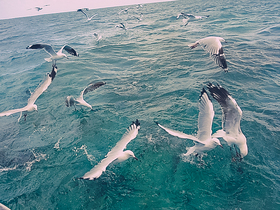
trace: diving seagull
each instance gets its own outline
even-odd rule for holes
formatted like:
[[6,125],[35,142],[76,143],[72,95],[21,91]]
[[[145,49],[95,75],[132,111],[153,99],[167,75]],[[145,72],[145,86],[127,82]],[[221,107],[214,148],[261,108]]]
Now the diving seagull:
[[238,147],[240,151],[240,153],[236,151],[237,157],[241,158],[240,159],[240,160],[244,158],[248,153],[248,149],[245,136],[242,132],[240,127],[240,123],[242,116],[242,111],[235,100],[232,97],[223,87],[218,84],[216,86],[210,83],[209,82],[208,87],[208,88],[213,98],[218,101],[218,102],[221,106],[222,110],[222,129],[217,131],[213,136],[217,138],[221,137],[226,141],[229,146]]
[[219,37],[208,37],[201,39],[192,44],[188,45],[191,49],[195,48],[199,45],[205,50],[210,53],[210,54],[214,59],[216,63],[217,64],[226,72],[228,71],[227,64],[224,53],[223,48],[221,42],[226,42],[223,38]]
[[86,16],[87,20],[88,21],[92,20],[91,19],[97,15],[98,14],[93,15],[90,17],[84,12],[90,10],[87,8],[83,8],[85,9],[78,9],[77,12],[81,12]]
[[198,125],[198,129],[197,136],[188,135],[182,132],[173,130],[165,127],[156,122],[156,124],[167,132],[172,135],[180,138],[193,140],[196,144],[188,150],[186,154],[183,155],[187,156],[193,154],[197,155],[214,148],[218,145],[222,147],[221,143],[220,143],[219,139],[215,138],[211,136],[212,132],[212,125],[214,114],[213,105],[209,98],[208,94],[207,93],[203,87],[199,100],[199,108]]
[[89,92],[90,92],[100,87],[101,86],[107,84],[104,82],[98,82],[96,83],[91,83],[82,91],[81,92],[80,96],[76,99],[72,96],[67,96],[66,101],[65,100],[67,108],[68,107],[75,106],[75,110],[76,108],[76,104],[85,106],[90,108],[91,110],[92,108],[92,106],[86,102],[83,98],[83,96]]
[[73,48],[67,45],[65,45],[56,53],[52,47],[51,45],[45,44],[34,44],[26,47],[26,49],[44,49],[51,57],[44,59],[48,62],[53,62],[54,66],[56,64],[56,60],[62,59],[65,58],[69,59],[68,58],[66,54],[62,53],[63,49],[73,56],[77,56],[78,57],[79,55]]
[[96,33],[92,34],[94,35],[97,41],[99,41],[102,37],[102,36]]
[[[3,116],[8,116],[12,114],[20,112],[20,116],[18,120],[18,122],[21,118],[22,114],[22,112],[30,112],[36,110],[37,112],[37,106],[35,103],[35,102],[42,93],[46,90],[53,80],[54,79],[57,72],[57,68],[56,65],[53,65],[52,70],[50,74],[48,73],[47,77],[44,82],[39,85],[34,92],[33,92],[28,100],[28,104],[25,107],[18,109],[11,110],[0,113],[0,117]],[[26,113],[24,116],[26,117]]]
[[137,135],[140,128],[140,124],[138,120],[136,118],[136,121],[132,123],[115,147],[111,149],[111,150],[100,163],[93,168],[82,177],[80,178],[85,179],[93,180],[99,178],[101,175],[106,169],[109,164],[110,164],[114,161],[121,162],[126,160],[131,157],[132,157],[137,160],[137,159],[134,154],[131,150],[124,150],[129,142],[134,139]]

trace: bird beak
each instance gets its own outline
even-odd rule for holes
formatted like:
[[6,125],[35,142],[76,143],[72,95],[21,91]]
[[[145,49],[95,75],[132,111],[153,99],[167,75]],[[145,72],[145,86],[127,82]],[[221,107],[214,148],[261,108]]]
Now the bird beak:
[[136,160],[137,160],[139,159],[134,156],[133,158]]
[[220,144],[219,146],[222,148],[224,147]]

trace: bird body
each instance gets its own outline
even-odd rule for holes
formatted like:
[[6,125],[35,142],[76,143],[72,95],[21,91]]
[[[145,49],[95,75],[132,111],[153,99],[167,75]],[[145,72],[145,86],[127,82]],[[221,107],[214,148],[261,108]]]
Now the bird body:
[[208,88],[213,98],[218,101],[219,104],[221,105],[223,117],[222,118],[222,130],[218,130],[213,136],[217,138],[221,137],[227,142],[229,146],[233,146],[235,145],[239,148],[240,152],[240,157],[241,159],[247,155],[248,154],[248,150],[246,138],[244,134],[242,132],[240,127],[240,123],[242,116],[242,111],[235,100],[232,97],[223,87],[218,84],[216,86],[210,83],[209,82],[208,87]]
[[116,145],[105,157],[102,161],[83,176],[82,179],[87,179],[92,180],[96,179],[101,176],[101,174],[105,171],[109,164],[110,164],[114,161],[121,162],[126,160],[131,157],[135,159],[137,159],[132,151],[130,150],[123,151],[126,147],[128,143],[136,137],[140,128],[140,124],[138,120],[136,118],[136,121],[131,124],[127,131],[122,137],[121,139]]
[[188,135],[182,132],[163,127],[163,126],[156,122],[157,126],[158,125],[171,135],[176,136],[180,138],[193,140],[195,143],[195,145],[189,149],[185,155],[187,156],[193,153],[200,154],[206,151],[210,150],[214,148],[218,145],[222,147],[222,146],[219,140],[215,137],[211,136],[212,132],[212,123],[214,115],[213,105],[209,98],[207,93],[204,88],[203,89],[200,96],[199,103],[198,129],[198,131],[197,136]]
[[225,40],[223,38],[219,37],[208,37],[201,39],[192,44],[189,45],[190,48],[193,49],[197,47],[199,45],[205,50],[210,53],[210,54],[214,59],[217,64],[223,69],[227,72],[228,71],[227,64],[224,53],[223,48],[221,42],[225,42]]
[[44,49],[51,57],[44,59],[48,62],[53,62],[53,64],[55,64],[57,59],[58,60],[65,58],[68,58],[67,55],[62,52],[64,50],[68,52],[70,54],[78,57],[79,55],[73,48],[67,45],[65,45],[56,53],[52,47],[51,45],[45,44],[34,44],[27,47],[25,48],[28,49]]

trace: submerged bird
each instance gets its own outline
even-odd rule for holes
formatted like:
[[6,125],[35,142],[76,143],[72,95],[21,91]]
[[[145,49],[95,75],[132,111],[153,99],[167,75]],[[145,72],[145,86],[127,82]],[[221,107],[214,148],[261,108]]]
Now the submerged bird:
[[102,37],[102,36],[96,33],[92,34],[95,36],[97,41],[99,41]]
[[[218,102],[221,106],[222,110],[222,130],[218,130],[213,136],[217,138],[221,137],[227,142],[229,146],[231,146],[235,147],[236,152],[237,156],[241,159],[247,155],[248,153],[248,149],[245,136],[242,132],[240,127],[240,123],[242,115],[242,111],[235,100],[232,97],[223,87],[218,84],[216,86],[210,83],[209,82],[208,87],[208,88],[213,98],[218,101]],[[239,148],[240,152],[239,154],[237,151],[235,145]]]
[[48,62],[53,62],[54,66],[56,64],[56,60],[62,59],[64,58],[68,58],[66,54],[62,53],[62,51],[63,49],[73,56],[77,56],[78,57],[79,55],[74,49],[67,45],[65,45],[56,53],[53,49],[51,45],[43,44],[34,44],[27,47],[25,48],[28,49],[43,49],[52,57],[44,59]]
[[226,72],[228,71],[227,64],[224,53],[223,48],[221,42],[226,42],[223,38],[219,37],[207,37],[202,39],[201,39],[192,44],[188,45],[191,49],[195,48],[199,45],[205,50],[210,53],[210,54],[214,59],[217,64]]
[[97,15],[98,14],[93,15],[90,17],[84,12],[90,10],[87,8],[83,8],[85,9],[78,9],[77,12],[81,12],[86,16],[87,20],[88,21],[92,20],[91,19]]
[[155,123],[158,125],[167,132],[172,135],[180,138],[193,140],[195,142],[195,146],[191,147],[184,156],[187,156],[191,154],[200,154],[206,151],[210,150],[214,148],[218,145],[222,147],[221,143],[220,143],[219,139],[215,138],[211,136],[212,132],[212,124],[214,115],[213,106],[212,102],[211,102],[207,93],[203,87],[200,97],[199,102],[198,130],[197,135],[197,136],[188,135],[182,132],[173,130],[165,127],[161,125],[157,122]]
[[115,147],[111,149],[111,150],[100,163],[93,168],[82,177],[80,178],[84,179],[88,179],[91,180],[96,179],[101,176],[102,172],[106,170],[107,166],[113,162],[114,161],[121,162],[126,160],[131,157],[132,157],[137,160],[137,159],[134,154],[131,150],[124,150],[129,142],[134,139],[137,135],[140,128],[140,124],[138,120],[136,118],[136,121],[131,124],[126,133],[122,136],[121,140],[117,143]]
[[[46,90],[53,80],[54,79],[57,72],[57,68],[56,65],[53,65],[52,70],[50,74],[48,73],[47,77],[44,82],[39,85],[34,92],[33,92],[28,100],[28,104],[25,107],[18,109],[11,110],[0,113],[0,117],[3,116],[8,116],[15,113],[20,112],[20,116],[18,120],[18,122],[21,118],[22,114],[22,112],[30,112],[36,110],[37,112],[37,106],[35,103],[35,102],[40,95]],[[24,116],[26,117],[26,113]]]
[[79,105],[83,105],[89,107],[91,110],[92,108],[92,106],[86,102],[83,98],[83,96],[89,92],[90,92],[100,87],[101,86],[107,84],[104,82],[98,82],[96,83],[91,83],[82,91],[81,92],[80,96],[76,99],[72,96],[67,96],[66,101],[65,100],[67,108],[68,107],[75,106],[75,110],[76,108],[76,104]]

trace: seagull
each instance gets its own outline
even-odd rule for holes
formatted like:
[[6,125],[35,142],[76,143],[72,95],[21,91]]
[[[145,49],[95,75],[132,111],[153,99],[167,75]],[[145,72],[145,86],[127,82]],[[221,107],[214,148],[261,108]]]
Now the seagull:
[[94,17],[98,14],[96,14],[90,17],[85,13],[85,9],[87,12],[89,9],[88,8],[84,8],[84,9],[78,9],[77,12],[81,12],[86,16],[87,20],[88,21],[89,21]]
[[191,154],[197,154],[197,155],[214,148],[218,145],[222,147],[221,143],[220,143],[219,139],[215,138],[211,136],[212,132],[212,124],[214,115],[213,106],[212,102],[211,102],[207,93],[203,87],[199,100],[199,106],[198,127],[198,131],[197,136],[188,135],[182,132],[173,130],[165,127],[156,122],[156,124],[167,132],[172,135],[180,138],[193,140],[195,142],[195,146],[191,147],[184,156],[188,156]]
[[39,11],[43,9],[44,8],[39,7],[35,7],[36,10]]
[[[237,157],[239,157],[241,161],[248,153],[248,149],[245,136],[242,132],[240,127],[240,123],[242,115],[242,111],[235,100],[232,97],[223,87],[218,84],[216,86],[210,83],[209,82],[208,87],[208,88],[213,98],[218,101],[218,102],[221,106],[222,110],[222,130],[218,130],[213,136],[217,138],[221,137],[227,142],[229,146],[234,146],[236,151]],[[240,153],[238,153],[235,146],[239,147]]]
[[119,23],[121,24],[114,27],[116,27],[121,28],[125,30],[126,30],[126,28],[124,24],[123,23]]
[[[90,92],[100,87],[101,86],[107,84],[104,82],[98,82],[96,83],[91,83],[82,91],[81,92],[80,96],[76,99],[72,96],[67,96],[66,101],[65,100],[67,108],[68,107],[75,106],[76,104],[81,105],[83,105],[89,107],[91,110],[92,108],[92,106],[85,101],[84,102],[83,96],[89,92]],[[76,110],[76,107],[75,108]]]
[[116,145],[105,157],[102,161],[83,176],[82,179],[87,179],[92,180],[96,179],[101,176],[101,175],[106,169],[109,164],[116,160],[117,162],[121,162],[126,160],[131,157],[132,157],[137,160],[138,160],[135,156],[133,152],[130,150],[124,150],[129,142],[134,139],[137,135],[140,128],[140,124],[138,120],[136,118],[136,121],[132,123],[120,140]]
[[97,41],[99,41],[102,37],[102,36],[96,33],[92,34],[95,36]]
[[48,62],[53,62],[53,66],[54,65],[56,64],[56,60],[62,59],[65,58],[63,57],[68,58],[66,54],[62,53],[62,51],[63,49],[67,51],[70,54],[78,57],[79,55],[74,49],[67,45],[65,45],[56,53],[52,47],[51,45],[45,44],[34,44],[26,47],[26,49],[43,49],[52,57],[44,59]]
[[192,44],[188,45],[191,49],[195,48],[199,45],[201,45],[204,50],[205,50],[210,53],[210,54],[214,59],[217,64],[226,72],[228,71],[227,64],[223,50],[223,48],[221,42],[226,42],[223,38],[219,37],[207,37],[202,39],[201,39]]
[[[18,123],[21,118],[22,114],[22,112],[30,112],[36,110],[37,112],[37,106],[35,103],[35,102],[40,95],[46,90],[53,80],[54,79],[57,72],[57,68],[56,65],[53,65],[52,70],[50,74],[48,72],[47,77],[43,83],[38,86],[34,92],[33,92],[28,100],[28,104],[25,107],[18,109],[11,110],[0,113],[0,117],[3,116],[8,116],[12,114],[20,112],[20,116],[18,120]],[[26,113],[25,115],[24,114],[26,120]]]
[[208,16],[210,15],[204,16],[196,16],[192,14],[188,14],[181,12],[182,13],[178,14],[177,18],[178,20],[181,16],[183,17],[183,21],[186,27],[186,25],[188,25],[189,20],[192,19],[202,19],[210,17]]

